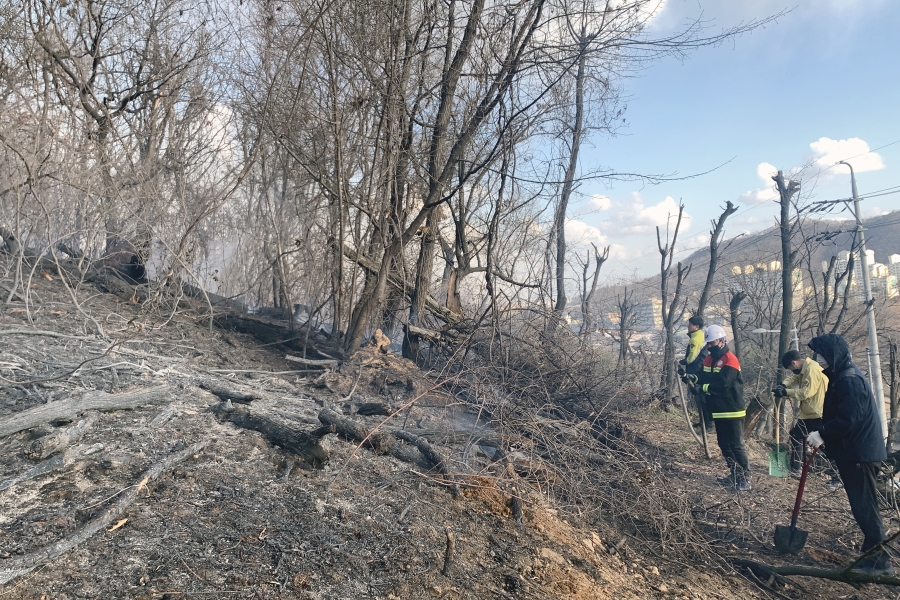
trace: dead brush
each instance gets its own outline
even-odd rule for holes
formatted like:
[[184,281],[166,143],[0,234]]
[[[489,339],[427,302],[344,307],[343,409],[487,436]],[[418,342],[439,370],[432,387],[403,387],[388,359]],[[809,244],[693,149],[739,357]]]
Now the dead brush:
[[537,326],[521,325],[515,335],[504,336],[505,349],[490,356],[479,355],[479,365],[466,371],[481,413],[489,416],[490,425],[506,438],[528,439],[529,443],[507,448],[501,458],[512,467],[498,485],[508,488],[522,479],[542,500],[591,526],[612,526],[634,542],[673,560],[717,560],[710,547],[710,541],[694,518],[690,497],[676,490],[653,457],[657,449],[623,424],[622,413],[643,408],[633,382],[623,381],[622,372],[616,372],[616,354],[586,342],[585,338],[567,332],[551,336]]

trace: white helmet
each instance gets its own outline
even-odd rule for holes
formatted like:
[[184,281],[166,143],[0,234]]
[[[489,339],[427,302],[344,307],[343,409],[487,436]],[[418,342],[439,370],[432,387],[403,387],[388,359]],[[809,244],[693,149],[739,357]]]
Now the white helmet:
[[725,331],[721,326],[717,325],[710,325],[704,329],[705,339],[705,343],[707,343],[721,339],[725,339],[726,335]]

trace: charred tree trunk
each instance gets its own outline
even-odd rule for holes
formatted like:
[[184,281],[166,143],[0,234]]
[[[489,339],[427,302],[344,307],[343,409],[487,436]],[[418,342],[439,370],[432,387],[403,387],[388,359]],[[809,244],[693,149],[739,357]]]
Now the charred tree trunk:
[[[789,347],[790,333],[793,310],[793,266],[796,253],[792,250],[791,239],[790,206],[792,197],[800,188],[799,182],[792,180],[786,183],[781,170],[773,177],[780,195],[780,227],[782,258],[782,308],[779,341],[779,347],[772,387],[779,385],[781,376],[780,360]],[[781,442],[781,431],[782,413],[784,402],[780,397],[775,402],[776,444]]]
[[259,432],[264,435],[270,443],[290,451],[299,456],[315,468],[322,468],[329,458],[328,452],[320,445],[320,441],[323,436],[336,431],[332,428],[321,428],[311,432],[300,431],[284,425],[270,418],[243,408],[235,409],[227,402],[215,410],[221,417],[239,427]]
[[730,324],[733,334],[732,350],[736,357],[740,360],[741,354],[741,342],[742,332],[740,327],[739,318],[740,313],[739,310],[740,305],[747,297],[748,293],[744,291],[734,292],[729,303]]
[[62,420],[74,420],[79,414],[89,411],[108,411],[133,409],[141,406],[167,401],[174,389],[166,384],[155,387],[118,394],[112,394],[96,391],[88,392],[78,397],[44,404],[18,413],[6,419],[0,426],[0,438],[53,421]]
[[[608,259],[610,246],[607,246],[601,254],[593,243],[595,267],[592,279],[588,277],[588,271],[590,264],[590,253],[584,263],[582,278],[582,298],[581,302],[582,322],[581,333],[589,334],[594,328],[591,310],[591,304],[598,285],[600,270],[604,262]],[[589,278],[591,282],[589,287],[588,285]]]
[[666,403],[674,397],[675,368],[674,329],[676,323],[683,315],[683,307],[679,310],[682,289],[684,281],[692,268],[689,264],[685,269],[680,262],[677,266],[675,289],[673,294],[669,294],[669,281],[677,237],[682,219],[684,206],[680,205],[673,234],[670,241],[667,234],[667,240],[665,244],[661,241],[660,228],[656,227],[658,247],[661,258],[660,266],[661,270],[660,288],[661,294],[661,312],[664,334],[664,349],[662,379],[661,384],[665,391]]
[[719,257],[719,250],[723,234],[725,222],[730,215],[735,213],[738,209],[733,205],[731,201],[727,201],[726,206],[717,221],[713,221],[713,228],[710,233],[710,248],[709,266],[706,281],[698,304],[697,313],[698,316],[703,316],[709,297],[716,271]]
[[583,135],[584,88],[586,57],[586,48],[585,29],[583,25],[580,38],[579,45],[580,55],[576,77],[575,117],[571,132],[571,145],[568,165],[565,172],[562,191],[555,215],[554,226],[554,231],[556,239],[555,274],[556,280],[556,302],[554,308],[554,318],[550,325],[554,328],[558,326],[562,318],[562,314],[568,302],[565,293],[565,261],[567,248],[565,234],[565,224],[567,209],[573,188],[578,161],[581,140]]
[[617,305],[619,310],[619,348],[617,364],[617,368],[624,366],[626,362],[630,345],[630,338],[633,332],[634,322],[634,305],[632,301],[634,291],[632,290],[630,294],[626,286],[623,296]]
[[[422,235],[419,255],[417,263],[415,284],[411,296],[411,304],[408,323],[411,326],[422,326],[426,302],[429,296],[438,238],[437,230],[441,219],[441,207],[435,207],[429,214]],[[419,337],[411,333],[408,327],[403,342],[403,356],[421,366],[423,362]]]

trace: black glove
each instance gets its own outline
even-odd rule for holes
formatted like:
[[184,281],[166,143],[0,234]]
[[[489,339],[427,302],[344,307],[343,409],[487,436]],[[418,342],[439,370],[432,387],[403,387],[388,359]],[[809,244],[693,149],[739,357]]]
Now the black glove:
[[787,392],[785,386],[779,385],[772,389],[772,392],[776,398],[783,397],[787,396]]
[[684,374],[681,379],[684,383],[693,388],[696,384],[698,380],[697,376],[693,374]]
[[683,366],[687,365],[687,363],[686,359],[680,359],[678,362],[678,364]]
[[677,374],[681,377],[684,377],[686,373],[685,369],[683,367],[679,366],[677,370]]

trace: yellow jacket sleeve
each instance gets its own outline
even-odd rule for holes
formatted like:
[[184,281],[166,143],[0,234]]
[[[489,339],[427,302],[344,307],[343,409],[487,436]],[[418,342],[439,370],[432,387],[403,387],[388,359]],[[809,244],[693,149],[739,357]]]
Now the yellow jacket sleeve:
[[687,364],[693,363],[697,358],[704,346],[704,334],[701,329],[690,334],[687,354],[685,359]]
[[783,382],[789,397],[800,402],[800,419],[822,418],[822,414],[825,392],[827,388],[828,381],[821,368],[816,362],[806,357],[806,362],[800,374],[792,376]]

